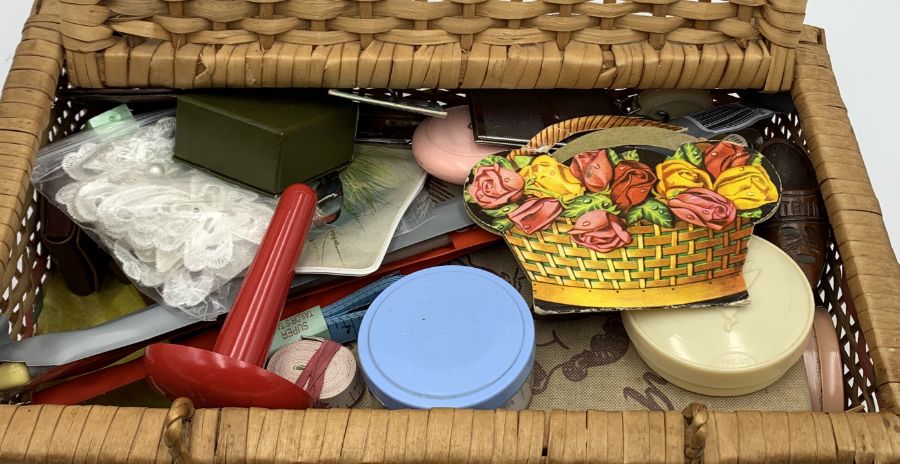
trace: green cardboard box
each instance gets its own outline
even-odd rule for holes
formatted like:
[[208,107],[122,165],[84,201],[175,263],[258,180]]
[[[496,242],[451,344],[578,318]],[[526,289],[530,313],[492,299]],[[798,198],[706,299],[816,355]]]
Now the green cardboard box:
[[188,94],[178,98],[175,157],[228,179],[239,182],[268,193],[277,194],[293,183],[309,181],[345,166],[352,160],[358,113],[357,103],[328,96],[323,92],[295,91],[274,92],[258,91],[254,92],[204,93]]

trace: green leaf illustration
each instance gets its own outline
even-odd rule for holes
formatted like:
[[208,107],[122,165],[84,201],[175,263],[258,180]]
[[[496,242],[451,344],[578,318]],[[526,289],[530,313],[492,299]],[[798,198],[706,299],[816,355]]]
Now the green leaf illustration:
[[590,193],[592,194],[583,195],[575,198],[566,204],[562,216],[569,218],[576,218],[590,211],[601,209],[617,215],[620,213],[616,205],[609,196],[601,193]]
[[516,169],[510,161],[506,158],[502,156],[496,155],[491,155],[484,158],[479,161],[474,165],[473,169],[484,166],[491,166],[498,163],[501,167],[512,170]]
[[468,203],[477,203],[473,197],[471,195],[468,190],[469,189],[464,189],[463,192],[464,201]]
[[612,149],[610,148],[608,149],[607,150],[607,154],[612,165],[614,166],[618,164],[618,163],[622,161],[622,157],[616,152]]
[[518,208],[518,205],[514,203],[510,203],[500,208],[491,210],[486,209],[482,211],[489,216],[496,218],[501,218],[507,216],[511,212]]
[[627,216],[627,225],[633,225],[640,221],[643,217],[643,210],[639,207],[635,207],[628,211]]
[[757,154],[753,154],[750,161],[750,165],[757,166],[761,166],[763,157],[761,154],[755,153]]
[[535,157],[519,155],[514,157],[514,162],[518,169],[521,169],[530,165],[534,158]]
[[626,160],[635,161],[640,161],[639,156],[637,150],[630,150],[625,152],[624,152],[620,155],[622,159]]
[[740,211],[738,213],[739,216],[753,220],[757,219],[761,219],[763,215],[763,212],[761,208],[756,208],[756,209]]
[[[649,199],[637,207],[641,212],[642,218],[646,219],[653,224],[666,228],[671,228],[674,224],[674,216],[665,204],[655,199]],[[631,214],[630,211],[629,218],[630,220]]]
[[695,144],[691,143],[685,143],[678,148],[675,153],[669,156],[666,160],[681,160],[686,161],[698,167],[702,167],[703,161],[703,154]]
[[514,224],[508,219],[497,219],[492,222],[491,225],[492,228],[498,231],[503,232],[513,228]]

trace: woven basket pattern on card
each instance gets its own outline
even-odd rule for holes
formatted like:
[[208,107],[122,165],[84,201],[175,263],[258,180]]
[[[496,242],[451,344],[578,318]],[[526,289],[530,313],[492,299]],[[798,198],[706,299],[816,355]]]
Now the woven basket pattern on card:
[[633,240],[630,245],[607,253],[601,253],[582,246],[575,246],[567,233],[573,226],[573,218],[556,219],[549,229],[530,235],[514,233],[504,236],[532,281],[565,286],[610,290],[641,289],[696,283],[736,274],[742,269],[753,226],[748,220],[740,219],[720,232],[677,221],[674,228],[664,229],[654,225],[629,226],[628,230]]
[[60,0],[61,30],[72,83],[85,87],[319,87],[464,88],[487,87],[522,88],[662,88],[763,88],[780,91],[790,86],[807,0],[371,0]]
[[[740,217],[719,232],[676,220],[672,228],[662,228],[655,225],[633,224],[626,229],[633,239],[630,244],[610,252],[602,253],[574,243],[568,233],[574,226],[574,219],[557,217],[548,228],[532,234],[526,234],[516,226],[502,234],[532,282],[535,298],[547,302],[582,307],[604,304],[604,308],[634,308],[637,301],[644,307],[661,307],[692,304],[738,295],[745,290],[741,272],[753,226],[752,221]],[[535,150],[544,150],[576,135],[610,128],[650,125],[646,120],[625,117],[585,116],[553,124],[537,134],[522,147],[511,151],[506,158],[513,159],[519,156],[533,156]]]

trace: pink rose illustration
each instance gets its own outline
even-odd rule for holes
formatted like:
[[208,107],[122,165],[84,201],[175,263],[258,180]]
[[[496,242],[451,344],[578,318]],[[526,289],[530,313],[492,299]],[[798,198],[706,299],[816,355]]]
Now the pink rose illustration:
[[508,215],[509,220],[517,226],[527,234],[532,234],[548,227],[562,212],[563,208],[560,202],[555,199],[549,198],[536,198],[527,200],[515,210]]
[[721,195],[705,188],[692,188],[685,191],[670,200],[668,206],[674,215],[688,223],[706,227],[715,231],[720,231],[736,220],[736,210],[733,203]]
[[524,180],[517,172],[501,167],[499,164],[477,167],[468,191],[470,195],[483,209],[494,209],[518,200],[522,197],[525,184]]
[[587,189],[592,192],[599,192],[605,190],[613,179],[613,169],[606,150],[594,150],[585,152],[575,156],[571,162],[570,169],[574,176],[581,180]]
[[572,240],[578,244],[602,253],[609,252],[628,245],[632,242],[632,236],[627,232],[625,223],[622,219],[603,210],[595,210],[584,214],[576,220],[574,228],[568,232]]

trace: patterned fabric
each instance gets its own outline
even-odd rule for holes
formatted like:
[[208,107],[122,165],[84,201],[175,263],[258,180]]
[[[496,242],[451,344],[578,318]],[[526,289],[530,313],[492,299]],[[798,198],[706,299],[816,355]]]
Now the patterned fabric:
[[[537,353],[532,378],[533,399],[530,408],[541,410],[559,409],[582,410],[680,410],[694,401],[704,402],[713,410],[767,410],[790,411],[811,410],[811,403],[803,361],[799,361],[776,383],[756,393],[734,397],[712,397],[689,392],[669,383],[649,368],[641,359],[630,343],[618,312],[551,319],[536,318]],[[507,247],[496,245],[456,260],[453,264],[471,266],[489,271],[508,281],[531,304],[531,284]],[[381,408],[368,391],[354,408]]]

